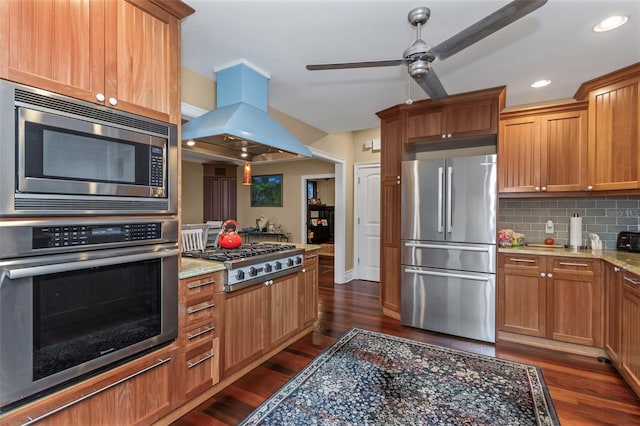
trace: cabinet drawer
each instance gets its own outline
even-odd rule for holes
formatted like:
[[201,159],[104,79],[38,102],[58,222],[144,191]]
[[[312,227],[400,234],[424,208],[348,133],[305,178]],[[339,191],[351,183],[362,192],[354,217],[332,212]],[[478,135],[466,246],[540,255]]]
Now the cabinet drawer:
[[522,254],[512,254],[508,253],[506,254],[500,254],[499,259],[499,265],[506,267],[536,268],[542,268],[543,259],[541,256]]
[[222,277],[220,272],[215,274],[208,274],[186,279],[180,281],[181,289],[187,300],[193,299],[206,294],[210,295],[222,289]]
[[180,347],[188,349],[202,342],[218,337],[219,333],[216,319],[211,319],[211,320],[192,326],[186,327],[180,330]]
[[550,270],[556,273],[563,272],[570,272],[568,273],[583,275],[581,274],[600,275],[600,269],[601,261],[597,259],[569,258],[554,257],[552,263]]
[[185,392],[187,400],[192,398],[198,394],[216,384],[219,380],[219,339],[215,338],[186,352],[184,359],[185,363],[183,367],[185,371]]
[[204,294],[203,296],[189,300],[185,305],[184,312],[184,322],[180,325],[184,327],[189,327],[202,321],[215,320],[217,317],[219,309],[218,304],[218,299],[217,295],[209,294],[210,295]]

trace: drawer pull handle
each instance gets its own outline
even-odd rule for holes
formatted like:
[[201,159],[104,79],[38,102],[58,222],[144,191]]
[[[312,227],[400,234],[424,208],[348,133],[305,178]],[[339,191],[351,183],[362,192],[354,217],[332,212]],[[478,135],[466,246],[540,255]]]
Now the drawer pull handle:
[[206,327],[205,329],[198,332],[194,334],[187,334],[187,339],[190,340],[207,333],[211,332],[215,330],[215,327]]
[[187,312],[189,314],[193,314],[204,310],[213,308],[216,305],[213,303],[211,303],[198,308],[196,308],[188,309]]
[[624,276],[624,279],[629,282],[630,282],[635,285],[640,285],[640,281],[637,281],[633,279],[626,276]]
[[588,264],[581,263],[567,262],[559,262],[560,265],[567,266],[585,267],[587,267],[590,265]]
[[535,263],[536,261],[532,259],[525,259],[511,258],[508,260],[515,262],[531,263]]
[[193,362],[188,362],[188,369],[190,369],[207,360],[215,356],[215,354],[209,353],[208,354],[204,356],[204,357],[197,361],[192,363]]
[[158,367],[166,363],[171,361],[171,357],[164,359],[160,359],[154,364],[128,376],[121,379],[102,388],[96,390],[76,400],[70,402],[66,404],[35,418],[29,417],[29,421],[23,424],[22,426],[30,425],[70,407],[76,404],[114,387],[133,378]]
[[190,290],[205,286],[213,284],[215,284],[216,281],[214,279],[213,281],[209,281],[197,284],[188,285],[187,289],[188,288]]

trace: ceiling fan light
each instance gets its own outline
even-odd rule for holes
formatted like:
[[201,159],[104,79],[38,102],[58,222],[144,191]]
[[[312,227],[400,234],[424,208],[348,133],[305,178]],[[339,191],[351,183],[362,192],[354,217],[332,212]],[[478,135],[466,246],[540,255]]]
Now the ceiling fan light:
[[551,80],[546,80],[539,80],[531,84],[531,87],[535,88],[539,88],[547,86],[551,83]]
[[409,74],[414,78],[421,78],[428,74],[429,70],[429,62],[421,60],[417,60],[409,64],[408,69]]
[[628,16],[614,15],[603,20],[593,28],[593,31],[598,32],[603,32],[615,29],[623,25],[628,21]]

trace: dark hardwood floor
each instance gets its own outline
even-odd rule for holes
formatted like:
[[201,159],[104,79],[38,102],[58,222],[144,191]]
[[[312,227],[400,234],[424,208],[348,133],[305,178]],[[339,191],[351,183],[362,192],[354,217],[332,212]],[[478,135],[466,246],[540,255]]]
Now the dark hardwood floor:
[[513,344],[502,343],[495,345],[433,333],[400,325],[399,321],[382,315],[378,300],[379,286],[376,282],[354,281],[345,285],[333,285],[333,270],[320,274],[319,319],[314,331],[255,369],[173,424],[175,426],[192,426],[235,425],[248,415],[343,333],[353,327],[376,331],[453,348],[529,364],[541,367],[562,426],[581,425],[640,425],[640,401],[611,365],[599,362],[595,359]]

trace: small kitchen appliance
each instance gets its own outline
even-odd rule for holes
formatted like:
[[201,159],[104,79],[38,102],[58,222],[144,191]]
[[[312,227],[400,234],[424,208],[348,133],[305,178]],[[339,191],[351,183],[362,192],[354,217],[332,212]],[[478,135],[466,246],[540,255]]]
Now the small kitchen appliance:
[[633,252],[640,252],[640,232],[636,231],[621,231],[618,235],[616,247],[618,251],[619,250]]

